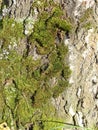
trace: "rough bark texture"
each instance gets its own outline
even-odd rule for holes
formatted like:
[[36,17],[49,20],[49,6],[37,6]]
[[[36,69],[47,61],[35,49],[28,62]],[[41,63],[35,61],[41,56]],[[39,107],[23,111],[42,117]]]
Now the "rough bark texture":
[[[70,69],[73,71],[69,80],[70,84],[70,87],[68,88],[58,97],[56,99],[52,98],[51,101],[54,106],[55,110],[53,114],[58,113],[59,117],[60,117],[67,123],[73,124],[74,125],[78,125],[82,127],[97,127],[98,129],[98,72],[97,74],[98,68],[98,1],[96,0],[55,0],[55,2],[59,2],[65,14],[65,17],[69,18],[73,25],[73,29],[71,33],[65,36],[64,37],[64,41],[65,45],[67,45],[69,49],[69,61]],[[25,20],[31,15],[31,11],[33,0],[18,0],[14,1],[8,0],[4,0],[4,4],[8,5],[7,6],[8,12],[10,15],[10,17],[14,17],[16,20],[19,19]],[[24,51],[28,44],[28,38],[21,40],[22,44],[19,46],[20,50],[18,49],[19,52],[23,54]],[[33,129],[32,124],[27,123],[28,128],[27,130],[29,130]],[[36,53],[33,49],[33,56],[37,57],[37,58],[41,56]],[[37,12],[33,17],[33,15],[30,17],[37,19]],[[14,81],[13,84],[16,88]],[[22,128],[24,124],[21,124]],[[36,127],[35,130],[37,130]],[[26,43],[25,45],[23,44]],[[37,112],[40,113],[42,112]]]
[[8,14],[11,14],[9,15],[17,20],[19,19],[22,20],[26,19],[30,14],[31,13],[31,9],[33,1],[34,0],[20,0],[22,1],[18,0],[4,0],[4,4],[6,4],[8,10]]
[[[76,1],[69,0],[67,3],[67,1],[63,1],[64,6],[67,11],[68,15],[69,16],[74,19],[74,28],[75,28],[73,32],[68,39],[65,39],[65,44],[68,45],[69,49],[69,61],[70,67],[72,71],[72,74],[70,79],[71,87],[67,89],[67,91],[63,93],[62,100],[60,96],[57,101],[57,98],[54,103],[59,102],[59,109],[60,111],[62,107],[69,116],[69,122],[72,123],[82,126],[86,126],[91,127],[95,125],[96,127],[98,124],[98,73],[97,75],[98,67],[98,31],[97,27],[98,21],[98,6],[97,1],[83,1],[79,2],[78,0]],[[91,23],[90,27],[88,29],[87,24]],[[88,15],[86,15],[86,14],[88,10]],[[91,9],[90,13],[89,9]]]

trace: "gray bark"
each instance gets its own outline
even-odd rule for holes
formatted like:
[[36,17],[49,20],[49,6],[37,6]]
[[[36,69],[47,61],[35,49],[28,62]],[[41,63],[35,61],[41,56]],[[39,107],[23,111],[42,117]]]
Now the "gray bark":
[[10,16],[11,17],[15,18],[16,20],[21,19],[19,20],[24,20],[25,19],[30,15],[32,6],[33,0],[5,0],[4,3],[7,7],[8,11],[8,13]]

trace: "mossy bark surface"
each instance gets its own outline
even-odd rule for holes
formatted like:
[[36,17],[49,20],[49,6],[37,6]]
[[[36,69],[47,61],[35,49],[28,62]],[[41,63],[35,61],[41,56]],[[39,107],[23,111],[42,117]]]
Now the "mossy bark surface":
[[[11,129],[12,130],[50,130],[54,128],[59,130],[64,129],[68,129],[72,130],[75,129],[79,130],[84,129],[88,130],[91,129],[98,130],[98,76],[97,72],[98,68],[98,6],[98,0],[57,0],[12,0],[2,0],[0,3],[1,8],[0,23],[0,123],[6,122]],[[1,123],[0,128],[4,128]]]
[[[59,116],[58,112],[56,112],[56,108],[52,102],[53,99],[55,99],[63,93],[69,85],[69,79],[71,71],[70,71],[68,63],[68,47],[64,45],[63,40],[65,33],[70,33],[72,27],[68,19],[64,19],[64,15],[61,6],[53,1],[36,1],[32,2],[32,0],[27,2],[28,1],[19,1],[17,0],[12,2],[10,1],[3,1],[2,6],[2,10],[1,12],[2,18],[0,22],[0,122],[7,122],[12,130],[26,130],[24,129],[31,130],[48,130],[59,125],[59,121],[63,121],[63,117]],[[25,34],[25,23],[28,27],[30,22],[30,26],[33,26],[28,35]],[[37,16],[34,22],[34,19],[37,12]],[[16,8],[18,4],[19,8]],[[30,15],[32,18],[29,19]],[[54,122],[56,119],[57,123]]]

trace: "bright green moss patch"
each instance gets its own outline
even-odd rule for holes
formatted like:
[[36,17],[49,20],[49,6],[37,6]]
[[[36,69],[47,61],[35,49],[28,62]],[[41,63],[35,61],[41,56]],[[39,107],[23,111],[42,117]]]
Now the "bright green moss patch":
[[[30,37],[30,40],[34,42],[35,40],[40,46],[44,47],[48,47],[48,49],[51,44],[53,47],[54,42],[56,37],[57,29],[60,29],[62,31],[70,31],[72,27],[70,22],[65,19],[62,18],[63,12],[59,5],[54,3],[53,0],[51,5],[50,2],[49,2],[46,6],[45,1],[44,1],[39,4],[42,5],[43,3],[44,11],[39,5],[38,7],[40,11],[37,22],[35,23],[34,30]],[[36,5],[37,7],[37,3],[35,0]],[[50,10],[50,5],[52,6]]]
[[40,114],[39,114],[32,119],[34,123],[34,130],[36,130],[36,128],[39,130],[50,130],[54,128],[55,127],[56,127],[60,126],[61,122],[64,122],[64,119],[61,118],[56,115],[56,111],[54,106],[53,106],[48,100],[46,104],[43,104],[45,105],[41,108],[39,109],[43,112]]
[[50,22],[51,22],[52,25],[56,28],[58,28],[64,31],[70,31],[71,29],[71,24],[69,23],[65,20],[63,20],[57,17],[58,18],[55,17],[53,18],[52,18]]

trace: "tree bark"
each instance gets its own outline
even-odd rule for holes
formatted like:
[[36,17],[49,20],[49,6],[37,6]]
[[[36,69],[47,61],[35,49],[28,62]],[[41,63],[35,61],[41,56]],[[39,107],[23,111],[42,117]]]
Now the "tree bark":
[[[73,28],[71,33],[67,32],[64,36],[64,41],[65,45],[67,45],[69,49],[69,56],[68,58],[70,67],[72,71],[72,72],[71,76],[69,80],[70,84],[70,87],[65,90],[59,97],[50,99],[53,105],[53,107],[49,112],[53,113],[54,116],[56,114],[55,113],[67,123],[71,124],[75,126],[80,126],[79,130],[83,127],[87,127],[89,128],[94,127],[98,128],[98,73],[97,75],[98,67],[98,13],[98,1],[92,0],[83,1],[73,0],[54,0],[55,2],[59,2],[60,6],[63,10],[63,11],[69,20],[73,24]],[[10,119],[8,121],[9,124],[12,123],[12,127],[11,125],[12,130],[20,129],[23,130],[25,129],[25,127],[29,130],[33,130],[33,125],[35,125],[34,130],[37,130],[37,125],[40,125],[43,130],[44,130],[44,128],[41,120],[39,118],[39,121],[34,124],[32,123],[31,118],[33,119],[31,115],[29,117],[30,120],[27,119],[26,124],[20,121],[25,119],[21,117],[15,117],[16,111],[13,110],[14,108],[10,108],[6,101],[7,99],[6,95],[3,95],[3,93],[0,93],[0,97],[1,99],[0,104],[2,104],[2,107],[0,107],[1,117],[0,121],[4,121],[5,120],[7,121],[9,115]],[[3,2],[6,6],[8,10],[7,14],[12,18],[23,21],[27,19],[31,14],[32,12],[33,0],[4,0]],[[29,42],[28,44],[28,36],[26,36],[23,40],[22,38],[20,43],[21,43],[19,47],[20,51],[22,50],[22,55],[26,49],[30,50],[31,49],[30,53],[32,54],[32,48],[30,44]],[[14,90],[13,89],[9,87],[10,90],[14,92],[15,96],[14,98],[18,101],[16,92],[18,91],[17,86],[13,79],[10,79],[10,81],[6,80],[4,86],[5,88],[9,88],[7,82],[11,82],[9,84],[13,86]],[[14,106],[15,110],[18,109],[18,104],[19,106],[20,111],[22,106],[21,102],[26,102],[25,104],[28,110],[28,101],[26,97],[30,93],[25,93],[27,94],[26,96],[23,91],[22,95],[25,99],[21,99],[19,104],[17,102]],[[32,111],[33,115],[33,116],[38,114],[38,117],[41,118],[43,110],[37,110],[34,114]],[[37,55],[38,59],[40,57],[49,64],[48,63],[46,58],[45,60],[45,56],[41,57],[40,55]],[[47,109],[45,115],[47,118],[48,113]],[[36,50],[36,46],[33,51]],[[34,97],[35,96],[30,97],[33,99]],[[39,9],[38,12],[36,13],[40,13]],[[36,95],[36,91],[34,94]],[[23,110],[24,108],[25,106],[23,106]],[[25,70],[28,71],[30,70]],[[43,90],[44,92],[44,87]],[[27,90],[22,90],[25,91]],[[7,119],[6,117],[7,114]],[[35,119],[36,120],[37,116]]]
[[8,10],[8,15],[9,13],[10,17],[12,17],[16,19],[24,20],[25,19],[30,15],[32,6],[33,0],[4,0],[4,5],[6,5]]

